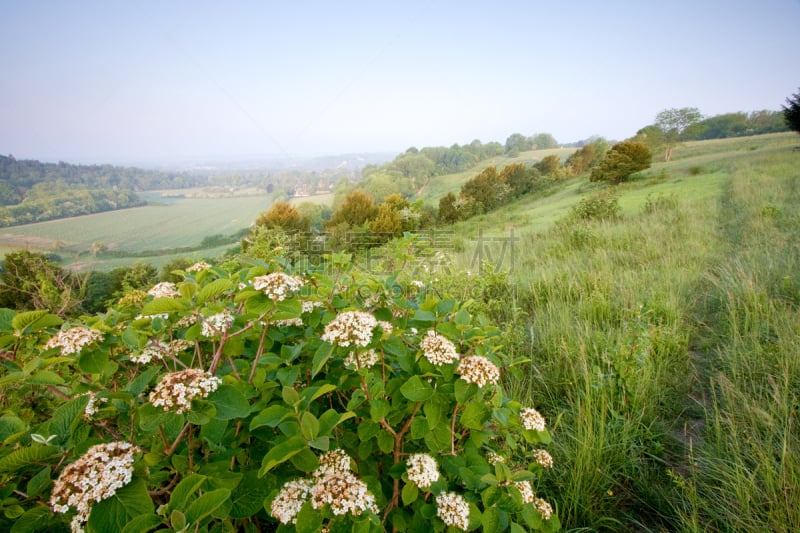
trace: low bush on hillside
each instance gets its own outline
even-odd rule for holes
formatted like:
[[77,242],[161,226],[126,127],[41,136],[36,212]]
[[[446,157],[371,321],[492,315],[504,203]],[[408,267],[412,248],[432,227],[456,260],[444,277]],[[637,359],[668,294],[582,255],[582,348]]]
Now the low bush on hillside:
[[504,351],[501,331],[473,313],[465,301],[438,296],[421,281],[365,274],[349,265],[346,256],[336,256],[326,268],[295,271],[276,258],[229,270],[200,263],[184,269],[180,283],[162,282],[145,291],[130,291],[103,314],[67,322],[49,312],[0,310],[0,348],[2,355],[3,414],[0,419],[0,490],[3,494],[2,529],[17,532],[83,530],[100,532],[195,531],[419,531],[423,530],[552,531],[561,528],[553,506],[537,492],[553,457],[541,447],[551,442],[544,417],[531,405],[521,405],[504,390],[505,377],[520,377],[525,360],[515,360]]

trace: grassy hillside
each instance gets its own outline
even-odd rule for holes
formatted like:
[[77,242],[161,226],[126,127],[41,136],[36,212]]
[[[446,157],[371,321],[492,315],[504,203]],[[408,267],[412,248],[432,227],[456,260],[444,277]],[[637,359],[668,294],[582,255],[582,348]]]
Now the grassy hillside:
[[[657,163],[641,177],[616,189],[622,217],[611,220],[568,219],[571,205],[602,188],[576,177],[547,197],[522,199],[499,212],[465,221],[455,227],[462,252],[455,259],[460,268],[476,270],[475,238],[479,235],[507,236],[513,227],[516,239],[513,263],[506,253],[507,282],[486,270],[476,285],[483,295],[489,286],[497,298],[487,307],[497,321],[507,325],[509,349],[531,358],[528,379],[515,385],[519,399],[541,407],[553,424],[556,465],[550,490],[560,494],[559,513],[567,527],[590,530],[649,531],[795,531],[800,529],[800,438],[797,430],[800,399],[800,240],[800,153],[792,149],[800,143],[795,133],[692,143],[676,149],[671,163]],[[502,239],[486,257],[500,258]]]

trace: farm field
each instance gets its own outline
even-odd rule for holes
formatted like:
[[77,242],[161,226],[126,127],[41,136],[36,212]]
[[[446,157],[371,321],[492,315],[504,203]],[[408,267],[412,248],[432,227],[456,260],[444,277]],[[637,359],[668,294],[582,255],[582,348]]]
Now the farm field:
[[[0,251],[4,254],[13,249],[26,248],[37,251],[52,251],[58,253],[67,264],[77,261],[83,262],[87,259],[76,257],[79,253],[91,251],[94,247],[103,246],[110,250],[138,253],[147,250],[163,250],[199,245],[205,237],[212,235],[229,235],[248,227],[260,213],[268,209],[272,199],[267,196],[247,196],[232,198],[158,198],[158,204],[147,206],[2,229],[0,233]],[[92,259],[93,268],[104,270],[139,260],[151,261],[149,256],[126,259]],[[167,260],[168,255],[154,255],[154,259]],[[213,253],[212,248],[203,253]]]

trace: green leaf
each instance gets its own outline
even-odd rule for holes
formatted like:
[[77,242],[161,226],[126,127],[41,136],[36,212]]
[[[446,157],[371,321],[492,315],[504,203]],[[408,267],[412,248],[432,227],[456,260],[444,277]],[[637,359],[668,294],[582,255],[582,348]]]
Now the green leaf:
[[381,430],[378,434],[377,442],[380,450],[384,453],[391,453],[394,449],[394,438],[389,432],[385,430]]
[[0,458],[0,473],[9,472],[14,472],[31,465],[40,463],[54,456],[58,451],[56,447],[51,446],[35,444],[28,447],[16,449],[4,457]]
[[250,412],[250,405],[247,399],[239,389],[232,385],[222,384],[217,390],[208,395],[207,399],[216,407],[216,413],[215,418],[222,420],[228,420],[236,418],[243,418],[248,416]]
[[47,466],[34,475],[28,482],[26,486],[26,493],[29,498],[34,498],[39,495],[42,491],[50,485],[51,481],[51,467]]
[[242,480],[231,495],[232,505],[230,513],[230,517],[234,519],[244,519],[256,514],[263,509],[263,502],[270,492],[277,487],[271,478],[265,479],[260,479],[255,471],[247,471]]
[[186,508],[192,495],[198,491],[206,480],[207,476],[196,474],[190,474],[180,481],[171,494],[168,506],[168,511],[181,510]]
[[162,518],[152,513],[134,517],[122,530],[121,533],[145,533],[163,524]]
[[466,308],[467,307],[462,307],[456,314],[454,320],[455,324],[459,326],[467,326],[471,323],[471,318],[469,313]]
[[336,385],[326,383],[316,387],[309,387],[303,390],[301,397],[303,407],[307,407],[312,402],[324,395],[337,390]]
[[10,533],[33,533],[37,531],[41,531],[46,530],[51,518],[51,512],[49,507],[40,505],[28,510],[18,518],[10,529]]
[[17,333],[29,333],[33,331],[37,331],[52,326],[57,326],[62,324],[63,320],[56,315],[52,314],[45,310],[38,310],[34,311],[21,312],[15,315],[11,321],[11,325]]
[[329,436],[334,428],[339,424],[355,416],[355,412],[349,411],[340,414],[335,409],[327,409],[319,418],[320,427],[319,432],[320,435],[325,435]]
[[58,385],[64,383],[65,381],[60,375],[52,371],[46,370],[40,370],[28,378],[27,382],[31,384]]
[[316,351],[312,360],[312,378],[316,376],[323,368],[333,353],[334,347],[332,344],[322,343]]
[[510,533],[526,533],[526,532],[525,528],[524,528],[515,522],[511,522],[510,527]]
[[488,419],[491,413],[490,409],[483,402],[473,401],[468,404],[461,415],[460,422],[462,426],[472,429],[483,429],[485,423]]
[[415,375],[400,387],[401,394],[407,399],[411,401],[420,402],[428,400],[433,395],[434,391],[431,385],[420,377]]
[[319,460],[315,453],[313,453],[309,448],[305,448],[290,458],[290,462],[299,470],[308,473],[315,471],[319,466]]
[[0,419],[0,442],[5,441],[10,436],[23,431],[27,428],[27,424],[21,419],[15,415],[11,414],[4,414]]
[[300,423],[301,431],[304,437],[308,440],[313,440],[319,435],[319,421],[311,412],[303,412],[301,416]]
[[436,314],[442,316],[440,315],[445,315],[451,312],[455,307],[456,300],[452,299],[446,299],[438,302],[436,306]]
[[204,425],[212,421],[216,415],[216,409],[214,405],[207,400],[201,399],[193,399],[191,402],[191,408],[187,413],[187,421],[193,424],[200,425]]
[[250,431],[263,426],[268,426],[274,428],[284,420],[286,416],[292,413],[292,410],[282,405],[271,405],[262,411],[251,420],[250,427]]
[[88,403],[89,399],[88,395],[83,395],[67,402],[56,408],[49,423],[49,433],[59,435],[64,441],[68,438],[74,423],[78,420],[82,418],[85,408]]
[[132,380],[128,384],[124,390],[135,396],[141,394],[149,385],[152,380],[161,369],[159,366],[153,366],[141,372]]
[[435,394],[423,405],[423,411],[428,422],[429,429],[435,429],[443,420],[443,415],[446,401],[441,395]]
[[283,442],[272,447],[262,460],[262,465],[259,471],[259,477],[263,477],[268,472],[276,466],[288,460],[294,455],[298,453],[307,446],[305,439],[298,435],[290,438]]
[[300,396],[296,389],[290,386],[284,386],[282,390],[282,398],[284,402],[288,405],[295,407],[299,404],[300,400]]
[[204,519],[213,513],[230,498],[231,490],[226,488],[221,488],[207,492],[198,498],[187,508],[185,513],[188,525],[200,523]]
[[232,280],[225,278],[218,278],[203,287],[198,293],[196,299],[197,304],[201,305],[214,298],[222,294],[231,288],[233,283]]
[[401,496],[402,496],[403,505],[409,505],[415,501],[418,497],[419,491],[418,487],[414,484],[409,482],[405,484],[402,490]]
[[282,301],[277,304],[275,313],[270,317],[274,320],[285,320],[300,317],[302,313],[302,304],[300,300],[294,299],[289,299]]
[[414,321],[426,323],[432,323],[436,321],[436,316],[432,312],[426,311],[419,309],[417,309],[414,314],[413,319]]
[[11,309],[5,308],[0,308],[0,332],[7,333],[12,333],[14,330],[12,323],[15,316],[16,316],[17,312]]
[[298,533],[315,533],[321,530],[323,515],[324,514],[313,508],[310,501],[306,501],[302,506],[297,516],[296,531]]
[[123,530],[130,521],[139,516],[153,514],[153,503],[148,493],[146,485],[142,479],[134,478],[130,483],[116,490],[112,497],[93,504],[86,530],[98,533],[117,533]]
[[189,306],[185,300],[177,298],[157,298],[152,301],[145,303],[142,308],[141,313],[143,315],[153,315],[174,313],[181,312],[188,310]]
[[102,351],[93,351],[89,352],[85,351],[80,354],[78,361],[78,365],[82,372],[89,374],[101,374],[109,360],[109,356],[108,352]]

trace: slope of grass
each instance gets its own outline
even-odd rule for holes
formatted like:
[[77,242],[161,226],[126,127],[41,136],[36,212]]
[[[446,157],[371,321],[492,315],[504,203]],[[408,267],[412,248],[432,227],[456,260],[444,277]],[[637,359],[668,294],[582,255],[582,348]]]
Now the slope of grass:
[[[791,151],[798,138],[784,134],[690,146],[693,156],[676,151],[675,161],[658,164],[637,179],[616,189],[623,216],[616,220],[566,220],[569,207],[598,187],[576,178],[547,198],[524,199],[493,214],[457,224],[464,251],[456,259],[462,268],[477,268],[474,249],[477,235],[506,235],[513,226],[516,239],[512,267],[507,288],[495,305],[486,305],[495,319],[506,326],[509,349],[531,358],[528,379],[512,384],[521,400],[546,411],[554,433],[553,454],[557,462],[549,488],[560,494],[559,511],[563,522],[574,529],[632,531],[792,531],[800,529],[800,441],[797,420],[800,397],[800,239],[800,154]],[[500,248],[509,242],[498,238],[489,257],[511,260]]]

